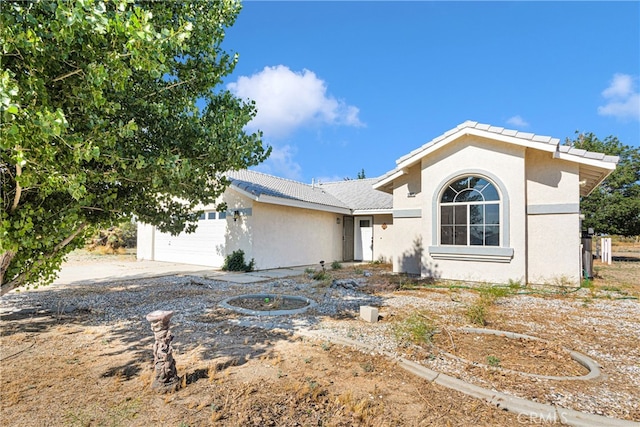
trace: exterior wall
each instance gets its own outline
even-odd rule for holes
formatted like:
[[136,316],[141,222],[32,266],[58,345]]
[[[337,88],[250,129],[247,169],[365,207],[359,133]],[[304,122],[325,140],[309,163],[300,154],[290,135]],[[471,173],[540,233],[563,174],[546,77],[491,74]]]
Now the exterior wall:
[[527,175],[527,224],[528,246],[528,282],[533,283],[546,283],[555,284],[570,283],[574,284],[579,282],[581,261],[580,242],[579,195],[579,168],[577,164],[552,158],[551,154],[529,150],[526,155]]
[[[422,160],[420,173],[421,181],[421,193],[418,198],[421,209],[421,218],[398,218],[397,202],[406,206],[406,192],[394,190],[394,229],[403,241],[395,251],[394,271],[415,273],[409,254],[417,255],[421,253],[421,263],[419,273],[424,276],[457,280],[505,282],[511,280],[524,280],[526,275],[525,155],[525,148],[474,137],[464,137],[445,146]],[[502,193],[501,234],[501,248],[451,247],[439,247],[438,207],[437,203],[444,185],[454,178],[471,174],[485,176],[496,184]],[[408,182],[414,178],[411,174],[404,179]]]
[[414,211],[423,207],[421,202],[423,195],[422,188],[421,169],[419,164],[409,168],[408,174],[401,176],[394,182],[393,199],[393,208],[395,212],[405,212]]
[[421,225],[422,223],[420,218],[394,218],[393,232],[394,234],[393,240],[394,242],[392,256],[393,271],[417,275],[421,274],[421,270],[424,254],[424,247],[423,236],[421,232]]
[[147,224],[139,223],[137,225],[137,239],[136,256],[138,260],[154,260],[154,255],[153,251],[155,227]]
[[393,258],[394,244],[394,230],[393,217],[390,213],[386,215],[373,215],[373,257],[374,261],[391,262]]
[[[253,244],[255,219],[254,204],[253,200],[232,190],[227,189],[224,194],[224,200],[227,205],[227,227],[225,237],[225,246],[224,251],[226,256],[237,250],[243,250],[245,261],[247,264],[253,258],[255,258]],[[239,211],[240,217],[235,221],[233,217],[235,211]]]
[[322,259],[328,264],[335,260],[342,261],[342,220],[338,225],[336,218],[343,218],[340,214],[255,202],[253,206],[253,213],[252,217],[253,249],[250,256],[255,259],[256,269],[263,269],[318,264]]

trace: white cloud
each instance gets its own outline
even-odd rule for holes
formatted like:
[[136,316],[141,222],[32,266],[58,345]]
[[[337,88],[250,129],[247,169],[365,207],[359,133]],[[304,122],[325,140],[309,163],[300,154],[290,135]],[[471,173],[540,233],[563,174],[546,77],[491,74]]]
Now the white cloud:
[[279,147],[272,146],[272,151],[268,159],[255,168],[258,171],[269,174],[294,180],[300,181],[302,176],[301,171],[301,166],[296,162],[293,159],[298,149],[289,145]]
[[288,135],[300,127],[314,123],[351,126],[364,126],[358,117],[359,109],[333,97],[327,94],[327,86],[325,82],[317,77],[312,71],[305,69],[301,72],[295,72],[283,65],[272,67],[266,67],[261,71],[250,76],[240,76],[236,82],[227,84],[228,89],[242,99],[251,99],[256,102],[257,114],[248,126],[251,131],[259,129],[263,131],[265,136],[271,138],[280,138]]
[[606,105],[598,107],[598,114],[605,116],[612,116],[621,119],[631,119],[640,120],[640,94],[637,89],[636,84],[637,79],[630,75],[625,74],[615,73],[609,86],[601,94],[607,101]]
[[507,121],[508,124],[520,128],[529,126],[529,123],[523,119],[520,115],[515,115],[517,116],[510,117]]

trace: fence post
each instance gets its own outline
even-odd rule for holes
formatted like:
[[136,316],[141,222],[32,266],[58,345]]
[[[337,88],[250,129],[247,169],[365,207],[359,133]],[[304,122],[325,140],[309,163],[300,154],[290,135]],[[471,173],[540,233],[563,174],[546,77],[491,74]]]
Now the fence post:
[[601,260],[603,263],[605,262],[610,265],[611,265],[612,261],[611,244],[612,246],[611,239],[612,238],[601,238]]

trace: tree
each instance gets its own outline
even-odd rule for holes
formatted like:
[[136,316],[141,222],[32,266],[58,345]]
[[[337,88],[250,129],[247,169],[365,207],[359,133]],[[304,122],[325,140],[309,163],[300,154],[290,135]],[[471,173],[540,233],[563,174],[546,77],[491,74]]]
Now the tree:
[[229,183],[221,173],[257,165],[271,153],[262,146],[261,133],[247,134],[242,130],[255,114],[254,102],[237,99],[227,90],[213,90],[234,68],[238,57],[221,49],[225,29],[233,24],[241,7],[238,0],[142,2],[127,0],[80,0],[76,1],[3,2],[0,13],[0,42],[2,46],[2,73],[0,77],[0,157],[2,213],[0,220],[0,281],[2,294],[23,284],[43,284],[52,282],[66,253],[83,244],[83,237],[97,228],[117,223],[131,216],[169,232],[193,231],[198,217],[197,205],[214,203]]
[[360,169],[362,170],[357,174],[357,179],[365,179],[366,177],[364,169]]
[[592,133],[583,133],[576,132],[576,137],[573,141],[567,138],[566,144],[581,149],[619,156],[620,160],[615,171],[587,197],[583,197],[580,202],[581,210],[585,217],[583,224],[584,228],[592,228],[598,233],[614,234],[626,236],[640,235],[640,148],[622,144],[617,137],[610,136],[601,141]]

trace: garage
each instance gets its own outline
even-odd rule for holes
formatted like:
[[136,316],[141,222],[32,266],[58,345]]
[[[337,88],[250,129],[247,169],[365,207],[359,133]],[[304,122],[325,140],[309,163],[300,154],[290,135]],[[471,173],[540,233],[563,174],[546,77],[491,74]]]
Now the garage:
[[225,239],[227,222],[226,217],[226,212],[209,211],[204,213],[200,218],[196,231],[192,233],[181,233],[176,236],[155,230],[153,241],[153,259],[160,261],[192,264],[218,268],[222,266],[224,261],[223,251],[225,246]]

